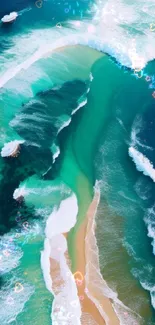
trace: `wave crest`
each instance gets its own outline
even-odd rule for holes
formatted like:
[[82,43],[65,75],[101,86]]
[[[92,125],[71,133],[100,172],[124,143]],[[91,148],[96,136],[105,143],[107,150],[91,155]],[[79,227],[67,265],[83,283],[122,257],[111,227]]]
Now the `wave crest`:
[[134,162],[136,166],[137,170],[143,172],[144,175],[149,176],[155,183],[155,170],[152,163],[151,163],[147,157],[146,157],[140,152],[133,147],[130,147],[129,150],[129,155],[132,159]]
[[76,223],[76,217],[78,212],[78,208],[76,196],[73,194],[72,196],[65,200],[61,202],[60,206],[58,210],[55,209],[49,217],[47,221],[45,230],[46,238],[44,244],[44,249],[41,254],[41,265],[47,289],[54,295],[54,299],[52,307],[52,314],[51,312],[52,323],[56,324],[62,321],[66,322],[71,325],[80,325],[81,310],[80,303],[77,293],[77,289],[75,281],[72,276],[72,274],[68,265],[66,257],[67,251],[67,241],[63,233],[67,233]]

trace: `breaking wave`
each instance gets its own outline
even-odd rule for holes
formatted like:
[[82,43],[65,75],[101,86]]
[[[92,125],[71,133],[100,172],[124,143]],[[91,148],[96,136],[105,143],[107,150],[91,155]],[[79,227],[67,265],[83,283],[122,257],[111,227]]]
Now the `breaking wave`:
[[79,109],[87,104],[87,98],[86,98],[82,100],[80,99],[79,98],[79,103],[77,107],[72,111],[72,115],[76,113],[76,111],[80,110]]
[[129,150],[129,155],[132,159],[134,162],[136,166],[137,170],[143,172],[144,175],[149,176],[155,183],[155,170],[152,163],[151,163],[147,157],[146,157],[141,153],[133,147],[130,147]]
[[141,143],[140,138],[139,140],[138,135],[143,128],[143,125],[144,123],[141,116],[137,115],[133,123],[131,134],[131,146],[135,147],[137,145],[141,147],[152,151],[153,149],[152,147],[148,146],[143,143]]
[[[16,320],[18,314],[22,312],[26,303],[30,298],[34,292],[35,288],[31,285],[30,285],[21,279],[20,280],[16,276],[12,276],[12,277],[8,283],[4,286],[0,293],[1,316],[1,324],[5,325],[9,324]],[[16,287],[17,291],[15,289]],[[7,308],[7,313],[6,311]]]
[[20,241],[22,237],[22,239],[26,236],[26,232],[23,228],[23,232],[19,230],[19,232],[12,231],[0,237],[0,253],[1,251],[0,260],[0,272],[3,277],[3,286],[1,286],[0,294],[1,316],[1,323],[5,325],[9,324],[16,320],[18,314],[22,312],[26,303],[31,297],[35,290],[34,286],[26,281],[20,273],[20,263],[23,256],[23,251],[20,245]]
[[68,232],[75,224],[78,211],[78,208],[76,196],[73,194],[72,196],[61,202],[59,209],[55,209],[49,217],[46,223],[46,227],[45,231],[46,237],[44,244],[44,249],[41,254],[41,265],[43,272],[43,274],[47,289],[54,295],[54,300],[52,306],[52,314],[51,312],[52,323],[56,324],[57,322],[64,321],[68,321],[67,325],[68,324],[73,325],[80,325],[81,310],[79,298],[78,299],[76,284],[66,260],[67,244],[67,240],[63,234]]
[[155,286],[149,286],[151,285],[145,282],[142,282],[141,280],[141,284],[144,289],[150,292],[151,299],[151,303],[154,309],[155,309]]
[[20,259],[22,258],[23,254],[22,249],[16,244],[15,243],[14,238],[15,234],[13,232],[11,237],[11,234],[6,234],[0,237],[0,250],[1,254],[0,259],[0,272],[2,275],[9,272],[10,271],[15,268],[20,264]]
[[145,214],[145,216],[144,220],[147,226],[148,232],[148,237],[152,238],[153,253],[155,256],[155,206],[150,207],[152,208],[148,208]]
[[[42,57],[46,56],[46,57],[50,56],[52,52],[66,46],[79,44],[88,46],[97,50],[107,53],[115,58],[123,65],[133,68],[136,63],[134,61],[136,56],[139,64],[141,60],[141,66],[144,67],[148,61],[153,59],[155,56],[155,50],[153,44],[154,40],[153,35],[141,22],[141,14],[145,17],[145,21],[148,26],[152,23],[152,12],[149,5],[142,6],[136,3],[128,5],[120,0],[116,4],[112,1],[108,1],[108,3],[104,3],[101,1],[96,2],[91,9],[91,16],[89,20],[77,21],[70,21],[62,23],[60,27],[54,26],[53,28],[35,29],[19,36],[14,36],[11,38],[12,46],[6,50],[7,58],[1,56],[1,68],[0,87],[4,87],[4,85],[18,73],[23,70],[27,70],[30,66]],[[133,38],[133,31],[128,29],[131,23],[136,24],[139,33]],[[143,44],[143,49],[141,48],[141,44]],[[25,60],[23,63],[23,56]]]
[[53,144],[51,147],[51,150],[53,154],[53,163],[55,163],[55,161],[58,157],[60,153],[60,149],[59,146],[54,143]]

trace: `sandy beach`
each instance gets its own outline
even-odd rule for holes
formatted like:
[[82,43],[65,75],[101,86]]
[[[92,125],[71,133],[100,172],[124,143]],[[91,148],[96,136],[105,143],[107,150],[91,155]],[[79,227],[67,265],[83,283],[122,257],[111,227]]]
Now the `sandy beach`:
[[[100,197],[100,192],[96,191],[94,198],[89,208],[84,222],[81,226],[77,234],[76,239],[77,257],[76,255],[77,265],[77,270],[86,275],[84,279],[82,287],[78,287],[79,296],[83,295],[84,299],[81,303],[83,312],[88,313],[92,316],[96,323],[100,325],[106,323],[105,320],[107,319],[109,325],[116,325],[120,324],[119,320],[113,308],[110,300],[102,294],[100,290],[95,285],[97,282],[100,286],[101,280],[99,272],[99,266],[97,260],[97,252],[95,252],[94,245],[91,247],[93,243],[95,234],[93,234],[93,228],[94,220],[96,212]],[[88,274],[86,274],[86,264],[88,267]],[[86,236],[89,236],[89,240],[86,242]],[[86,324],[86,323],[82,321],[82,324]],[[94,302],[91,300],[93,298]],[[91,296],[91,299],[88,297]]]
[[[98,191],[95,192],[94,198],[87,212],[86,217],[84,221],[80,227],[76,235],[76,270],[74,273],[74,278],[76,282],[78,292],[78,296],[80,300],[82,313],[81,324],[84,325],[91,323],[91,325],[101,325],[106,324],[106,319],[109,325],[119,325],[120,323],[118,318],[112,306],[112,302],[108,298],[104,296],[100,289],[95,286],[95,282],[100,284],[101,276],[99,272],[94,272],[94,267],[93,265],[97,266],[96,258],[90,244],[86,240],[86,236],[88,237],[93,229],[95,215],[99,201],[100,195]],[[53,283],[52,288],[56,296],[60,292],[63,282],[60,278],[60,271],[59,264],[52,258],[50,258],[51,272],[52,281]],[[68,255],[66,251],[65,256],[68,265],[70,268],[70,263]],[[93,243],[93,239],[91,234],[91,243]],[[67,238],[67,233],[62,235]],[[88,263],[89,265],[89,273],[88,270]]]

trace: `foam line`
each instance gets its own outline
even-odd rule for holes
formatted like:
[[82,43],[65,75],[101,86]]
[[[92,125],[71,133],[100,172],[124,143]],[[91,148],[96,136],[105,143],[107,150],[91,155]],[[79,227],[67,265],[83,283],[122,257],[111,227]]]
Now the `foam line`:
[[78,108],[76,108],[72,111],[71,115],[74,115],[76,112],[77,111],[82,107],[86,105],[87,103],[87,98],[85,99],[80,103],[79,104],[77,107]]
[[46,237],[44,244],[44,249],[41,253],[41,265],[45,282],[47,288],[54,296],[54,300],[52,306],[52,310],[51,314],[52,322],[58,322],[59,324],[63,321],[65,321],[72,325],[80,325],[81,311],[80,301],[79,301],[76,284],[66,260],[67,246],[67,241],[63,234],[69,231],[75,224],[78,211],[78,208],[76,196],[73,194],[72,196],[61,202],[59,209],[54,209],[54,210],[49,217],[46,223],[46,227],[45,231]]
[[[89,283],[93,283],[93,289],[98,292],[100,297],[104,296],[111,300],[112,300],[112,306],[116,313],[121,325],[130,325],[134,320],[136,325],[137,325],[136,320],[140,319],[140,316],[136,314],[136,313],[126,306],[118,298],[118,294],[109,287],[104,279],[101,274],[100,269],[99,256],[99,252],[95,235],[95,217],[97,212],[97,208],[100,200],[100,193],[99,182],[97,181],[95,185],[95,194],[97,201],[96,209],[92,220],[91,218],[88,219],[87,234],[85,240],[86,251],[85,255],[89,257],[88,262],[87,259],[85,279],[86,285],[86,292],[88,296],[95,304],[101,314],[105,320],[106,325],[111,324],[111,320],[108,316],[104,310],[104,305],[103,307],[101,301],[99,301],[93,296],[93,292],[89,292]],[[124,314],[128,312],[128,320],[126,320]],[[92,280],[95,278],[95,281]]]
[[153,168],[153,164],[150,162],[148,158],[133,147],[131,146],[129,149],[129,156],[131,157],[135,164],[137,170],[143,172],[144,175],[149,176],[155,183],[155,169]]

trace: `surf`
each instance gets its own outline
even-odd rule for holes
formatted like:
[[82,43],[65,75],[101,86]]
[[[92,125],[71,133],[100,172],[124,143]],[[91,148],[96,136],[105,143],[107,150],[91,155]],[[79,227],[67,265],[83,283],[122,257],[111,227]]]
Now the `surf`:
[[[36,30],[27,35],[26,34],[22,37],[16,36],[13,40],[13,44],[12,49],[5,53],[10,57],[7,62],[3,56],[2,61],[2,76],[0,81],[1,83],[2,91],[11,92],[16,96],[17,85],[21,91],[20,97],[26,97],[27,93],[31,98],[36,94],[36,90],[34,86],[35,82],[41,81],[37,90],[45,89],[53,84],[54,77],[50,80],[48,73],[43,74],[43,70],[40,66],[36,67],[41,58],[48,57],[52,62],[52,57],[56,51],[64,46],[79,44],[87,45],[100,51],[104,51],[116,58],[123,64],[132,68],[132,53],[126,54],[127,46],[132,43],[126,33],[124,33],[123,38],[124,45],[115,45],[115,38],[111,39],[112,33],[110,26],[106,26],[107,21],[104,21],[105,35],[103,35],[103,25],[96,23],[98,17],[97,12],[93,22],[98,36],[89,34],[88,27],[90,26],[90,22],[81,23],[81,29],[84,33],[84,37],[78,29],[73,31],[72,28],[67,28],[64,26],[58,31],[57,27],[42,30]],[[52,283],[49,278],[49,257],[50,249],[48,236],[51,236],[51,228],[46,237],[44,249],[41,262],[45,280],[48,289],[51,288]],[[34,186],[27,192],[28,185],[26,180],[26,188],[21,190],[25,200],[29,204],[34,203],[33,199],[35,198],[36,205],[38,209],[41,194],[41,190],[38,191]],[[59,296],[55,300],[55,304],[51,313],[56,317],[60,315],[63,319],[65,311],[60,309],[56,311],[57,303],[59,306],[62,297]],[[119,42],[121,31],[118,27],[118,24],[113,23],[113,27],[116,27],[115,35]],[[65,247],[65,240],[57,233],[53,239],[62,241],[62,247]],[[119,20],[118,23],[122,22],[122,18],[116,16],[116,8],[114,8],[114,13],[113,18]],[[110,9],[110,13],[112,11],[112,1],[109,7],[104,6],[104,13]],[[66,268],[64,257],[59,254],[59,258],[61,258],[61,264]],[[24,74],[25,80],[25,86],[19,87]],[[149,51],[149,53],[144,60],[143,65],[145,65],[147,61],[151,56]],[[56,150],[56,157],[53,153],[53,160],[57,158],[59,154],[59,150]],[[57,62],[58,66],[62,60],[61,53]],[[59,126],[60,128],[65,126],[62,120]],[[67,126],[70,122],[70,118],[66,119]],[[25,62],[22,62],[23,58],[23,53],[26,58]],[[119,3],[120,10],[125,8]],[[98,11],[100,6],[98,3],[96,6]],[[30,45],[25,49],[25,43]],[[51,195],[51,188],[47,194]],[[86,105],[86,100],[82,103]],[[79,320],[80,311],[79,310],[78,319]],[[13,68],[10,66],[13,62]],[[74,115],[74,109],[71,114]],[[131,18],[131,10],[130,12],[130,20]],[[70,37],[66,35],[70,33]],[[45,79],[47,83],[43,83]],[[63,295],[67,295],[66,291]],[[87,32],[84,32],[86,28]]]
[[136,149],[134,147],[130,147],[129,150],[129,155],[135,163],[136,167],[137,170],[143,172],[143,173],[145,176],[149,176],[153,181],[154,183],[155,181],[155,170],[153,166],[153,165],[148,158]]
[[52,321],[66,321],[68,320],[70,324],[80,325],[81,310],[80,305],[79,299],[77,295],[77,291],[76,284],[66,260],[67,245],[67,241],[63,233],[69,232],[71,228],[73,228],[76,222],[78,210],[77,200],[75,194],[72,194],[72,196],[63,201],[61,201],[59,209],[55,209],[49,217],[46,223],[45,233],[46,237],[44,244],[44,249],[41,254],[41,265],[47,289],[54,295],[54,300],[52,306],[52,310],[51,317]]
[[[100,312],[104,319],[106,324],[113,324],[114,320],[109,319],[106,311],[106,307],[104,310],[104,302],[97,298],[103,296],[111,300],[112,307],[115,311],[119,321],[121,325],[122,324],[130,325],[132,321],[137,325],[136,321],[141,321],[141,317],[136,313],[122,303],[118,298],[118,294],[111,289],[106,282],[102,276],[100,270],[99,251],[95,234],[97,211],[100,201],[100,181],[96,181],[94,188],[94,200],[96,200],[96,208],[94,212],[93,218],[89,217],[88,222],[86,235],[85,239],[86,269],[85,279],[86,283],[86,292],[88,296],[94,303]],[[95,281],[93,282],[94,277]]]

